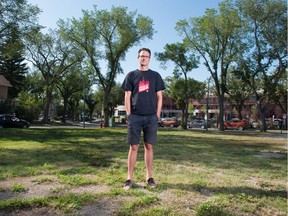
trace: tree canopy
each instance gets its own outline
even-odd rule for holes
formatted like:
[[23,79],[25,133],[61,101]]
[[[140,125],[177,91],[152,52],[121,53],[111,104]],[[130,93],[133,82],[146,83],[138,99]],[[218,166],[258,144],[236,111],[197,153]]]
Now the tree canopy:
[[[135,12],[128,12],[126,7],[112,7],[111,11],[103,10],[97,10],[95,5],[92,11],[83,11],[83,16],[78,19],[73,18],[66,21],[60,20],[58,23],[60,29],[64,37],[65,37],[85,52],[86,57],[94,71],[95,71],[97,83],[103,88],[104,92],[103,106],[104,110],[104,126],[108,126],[109,110],[108,104],[111,90],[115,84],[115,80],[118,74],[122,73],[121,61],[125,59],[125,55],[129,49],[144,39],[151,39],[154,32],[151,19],[138,14]],[[100,62],[106,62],[106,69],[100,68]]]

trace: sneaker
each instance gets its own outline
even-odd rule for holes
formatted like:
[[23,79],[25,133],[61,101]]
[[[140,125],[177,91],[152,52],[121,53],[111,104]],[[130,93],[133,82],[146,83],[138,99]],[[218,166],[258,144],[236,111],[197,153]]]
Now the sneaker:
[[132,188],[133,184],[132,180],[129,179],[125,181],[123,188],[125,190],[130,190]]
[[149,178],[147,181],[147,183],[150,187],[154,189],[155,187],[156,189],[157,184],[155,182],[153,178]]

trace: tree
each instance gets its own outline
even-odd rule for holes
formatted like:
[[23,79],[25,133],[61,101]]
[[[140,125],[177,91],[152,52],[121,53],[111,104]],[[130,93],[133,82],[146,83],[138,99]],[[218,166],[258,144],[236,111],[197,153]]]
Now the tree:
[[44,122],[47,123],[48,121],[49,107],[52,101],[53,93],[56,88],[56,83],[64,76],[68,73],[70,68],[81,61],[83,56],[81,52],[75,47],[70,43],[68,43],[60,37],[60,36],[57,32],[50,30],[50,34],[44,34],[39,31],[27,36],[27,49],[30,56],[29,60],[41,73],[45,81],[45,89],[46,101],[44,113]]
[[85,102],[87,104],[88,108],[89,112],[88,110],[89,116],[89,121],[92,122],[94,110],[95,110],[96,105],[98,102],[95,98],[95,94],[91,93],[92,94],[88,94],[86,97]]
[[5,39],[0,46],[0,74],[4,75],[5,78],[10,82],[12,86],[7,93],[9,93],[8,98],[16,98],[21,91],[24,87],[24,83],[25,75],[28,71],[27,63],[24,62],[25,58],[23,57],[25,45],[22,42],[19,30],[16,26],[9,29],[10,30],[9,34]]
[[219,12],[215,9],[208,9],[203,17],[196,18],[192,18],[188,20],[181,20],[176,25],[176,29],[184,38],[184,40],[190,48],[196,51],[201,56],[204,61],[204,64],[207,68],[213,78],[218,97],[219,105],[219,117],[220,129],[224,130],[223,118],[224,116],[224,95],[226,91],[226,80],[228,69],[237,55],[241,54],[241,50],[243,45],[241,42],[243,37],[242,30],[242,22],[238,14],[238,10],[234,6],[230,0],[226,0],[219,4]]
[[233,74],[232,70],[230,71],[229,69],[227,76],[227,91],[226,93],[230,96],[226,99],[232,104],[236,104],[235,107],[239,115],[239,119],[243,120],[242,111],[244,105],[244,102],[248,100],[252,93],[252,91],[249,85],[248,85],[240,78]]
[[[185,114],[188,104],[187,100],[186,102],[186,97],[193,99],[201,99],[205,94],[205,83],[197,81],[191,78],[189,78],[186,80],[182,78],[178,78],[170,87],[171,93],[172,98],[174,98],[178,107],[182,112],[182,122],[185,121]],[[184,125],[185,125],[187,129],[187,123],[183,125],[181,125],[184,130]],[[187,83],[187,87],[185,86]]]
[[77,65],[73,65],[69,70],[66,75],[61,77],[56,84],[56,86],[62,96],[63,100],[63,110],[62,117],[61,121],[64,123],[66,122],[66,118],[65,117],[67,113],[68,105],[69,98],[72,97],[73,94],[81,92],[83,94],[86,90],[83,85],[79,85],[79,81],[81,83],[87,83],[85,88],[90,88],[91,85],[87,85],[88,83],[88,76],[84,76],[79,72],[83,69]]
[[11,29],[16,27],[17,28],[18,28],[22,35],[24,35],[32,31],[36,28],[39,28],[39,25],[37,23],[37,15],[39,14],[40,10],[37,6],[31,6],[33,5],[27,3],[27,0],[1,0],[0,3],[0,43],[1,43],[8,37],[9,37]]
[[[237,73],[242,76],[243,80],[252,88],[256,98],[258,111],[261,119],[260,129],[261,133],[266,131],[265,110],[265,105],[268,101],[269,97],[271,96],[276,98],[277,89],[279,81],[282,80],[286,73],[287,65],[287,6],[285,1],[281,0],[244,0],[238,2],[239,7],[247,28],[248,30],[247,39],[251,45],[250,52],[247,52],[244,58],[239,59]],[[260,81],[261,86],[257,85]]]
[[23,85],[25,76],[27,72],[26,62],[25,64],[23,55],[25,46],[23,44],[23,40],[24,36],[34,30],[39,28],[37,21],[37,16],[40,11],[38,7],[28,4],[26,0],[1,0],[0,3],[0,73],[4,75],[9,81],[13,87],[9,91],[9,98],[13,98],[17,97],[19,93],[24,87]]
[[[109,116],[114,116],[115,108],[119,105],[124,104],[124,96],[125,94],[122,88],[120,83],[116,83],[111,90],[110,97],[108,103]],[[103,111],[103,106],[104,102],[103,99],[104,99],[103,95],[105,94],[104,90],[101,88],[99,88],[97,93],[97,97],[99,101],[99,105],[100,103],[102,105],[102,109]]]
[[26,75],[24,87],[23,91],[20,92],[17,98],[18,101],[19,99],[19,103],[15,111],[16,115],[20,116],[29,121],[31,121],[38,120],[39,116],[43,110],[45,104],[44,103],[44,97],[45,99],[44,90],[44,81],[42,75],[38,71],[34,71]]
[[[153,34],[152,20],[149,18],[141,15],[137,15],[136,12],[127,12],[127,8],[119,7],[112,7],[111,13],[106,10],[97,10],[95,5],[93,11],[83,11],[83,16],[78,20],[74,18],[65,22],[62,20],[58,21],[59,26],[66,38],[76,44],[79,48],[85,52],[90,64],[96,73],[97,81],[104,91],[103,107],[104,109],[104,126],[108,126],[110,93],[115,83],[116,76],[122,72],[120,62],[125,59],[125,56],[128,50],[135,45],[146,38],[151,39]],[[100,66],[100,62],[106,62],[106,73],[104,73]]]
[[157,53],[155,54],[157,59],[162,62],[162,67],[163,65],[164,69],[168,61],[172,61],[175,65],[174,71],[174,75],[177,77],[183,75],[184,77],[184,93],[183,91],[185,98],[185,106],[182,118],[182,127],[183,129],[187,129],[188,110],[188,102],[189,98],[188,91],[188,77],[187,73],[198,67],[199,61],[199,57],[196,57],[194,53],[191,53],[183,43],[177,43],[175,44],[166,44],[164,48],[164,52],[162,53]]
[[270,94],[269,95],[270,100],[274,101],[275,103],[276,104],[280,106],[283,113],[287,113],[287,106],[288,102],[287,101],[288,97],[287,93],[287,76],[288,78],[287,70],[283,73],[281,78],[278,81],[278,85],[277,85],[274,93]]
[[78,119],[78,117],[80,114],[80,108],[79,110],[80,105],[80,101],[83,96],[83,92],[77,92],[73,94],[68,98],[67,102],[68,106],[68,114],[69,112],[72,116],[72,119],[73,121]]

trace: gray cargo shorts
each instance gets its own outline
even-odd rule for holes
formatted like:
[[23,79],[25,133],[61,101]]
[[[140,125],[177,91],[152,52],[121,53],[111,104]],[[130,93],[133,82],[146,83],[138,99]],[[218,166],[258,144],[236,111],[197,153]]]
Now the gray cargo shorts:
[[130,145],[136,144],[140,144],[141,134],[142,130],[143,132],[143,137],[144,143],[153,144],[155,144],[157,140],[158,119],[158,118],[156,114],[144,116],[132,114],[131,113],[128,117],[128,124],[127,143]]

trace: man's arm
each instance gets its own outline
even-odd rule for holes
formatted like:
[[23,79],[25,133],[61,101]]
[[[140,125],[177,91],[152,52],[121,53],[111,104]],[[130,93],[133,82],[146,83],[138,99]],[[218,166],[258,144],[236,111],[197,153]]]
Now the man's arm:
[[125,102],[124,100],[125,104],[126,115],[129,116],[131,112],[131,91],[125,91]]
[[162,108],[163,98],[162,94],[162,90],[161,90],[157,92],[157,116],[159,120],[160,118]]

